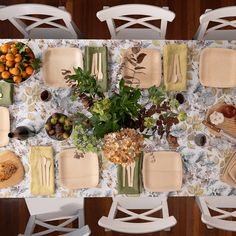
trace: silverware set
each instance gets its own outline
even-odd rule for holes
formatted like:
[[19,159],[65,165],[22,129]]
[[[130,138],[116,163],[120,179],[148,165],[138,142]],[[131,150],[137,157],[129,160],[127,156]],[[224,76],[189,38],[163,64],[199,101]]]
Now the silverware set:
[[135,164],[136,166],[135,162],[133,162],[130,164],[125,166],[125,165],[122,166],[123,170],[122,168],[122,179],[123,187],[127,186],[126,185],[126,174],[127,172],[128,187],[133,187],[134,183],[134,174]]
[[93,53],[92,60],[91,70],[91,74],[95,76],[95,78],[99,81],[103,79],[102,66],[102,53]]
[[172,57],[172,63],[171,63],[169,72],[168,81],[175,83],[180,82],[181,82],[182,78],[180,66],[180,63],[179,54],[174,54]]
[[43,157],[38,159],[38,169],[39,173],[40,185],[43,186],[49,187],[50,185],[50,173],[51,163],[52,165],[51,160],[47,159],[49,158]]

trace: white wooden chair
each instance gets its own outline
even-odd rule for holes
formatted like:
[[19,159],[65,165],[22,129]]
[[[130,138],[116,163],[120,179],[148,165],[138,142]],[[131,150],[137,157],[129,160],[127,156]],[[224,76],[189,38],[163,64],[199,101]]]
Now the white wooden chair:
[[[236,17],[236,6],[231,6],[229,7],[225,7],[213,10],[209,9],[206,10],[204,14],[200,16],[200,25],[197,32],[194,37],[194,39],[203,40],[201,39],[220,40],[235,40],[236,38],[236,18],[233,20],[228,20],[223,18],[230,17]],[[208,27],[210,22],[211,22],[218,23],[212,27]],[[227,27],[228,26],[234,29],[221,29]]]
[[[236,217],[236,196],[229,196],[225,197],[219,196],[217,197],[211,196],[207,197],[196,197],[196,200],[200,209],[202,213],[201,219],[203,223],[205,223],[209,229],[214,228],[222,229],[223,230],[232,231],[236,232],[236,221],[231,221],[226,218],[232,217]],[[233,209],[234,209],[234,211],[230,211],[224,210],[228,208]],[[217,214],[212,215],[210,211],[211,210]]]
[[[167,7],[162,8],[155,6],[143,4],[124,4],[126,5],[121,5],[110,7],[105,6],[103,10],[97,12],[97,16],[101,22],[106,21],[111,35],[111,39],[165,39],[166,32],[167,26],[167,22],[171,22],[175,17],[175,12],[169,11]],[[161,20],[160,28],[159,28],[152,24],[147,21]],[[120,26],[116,27],[114,19],[115,20],[127,21]],[[143,28],[129,28],[132,26],[136,25],[136,24],[144,26]],[[143,16],[137,19],[132,17],[130,17],[135,15]]]
[[[81,33],[75,24],[72,20],[70,13],[66,11],[64,7],[59,8],[47,5],[41,4],[17,4],[15,5],[5,6],[1,6],[0,13],[0,21],[9,20],[24,36],[24,38],[41,38],[53,39],[57,38],[62,39],[74,39],[83,37]],[[42,27],[42,25],[46,26],[48,27]],[[27,24],[26,21],[31,23]]]
[[[113,201],[108,217],[103,216],[98,223],[102,228],[103,226],[106,230],[110,230],[124,233],[137,234],[142,234],[155,232],[163,230],[169,231],[170,227],[174,226],[177,222],[174,216],[169,216],[167,201],[167,197],[161,198],[163,197],[124,197],[118,196],[113,199]],[[160,210],[162,211],[162,218],[148,216]],[[120,218],[116,218],[118,210],[124,213],[128,216]],[[135,209],[144,209],[148,211],[140,214],[131,211]],[[137,219],[145,221],[141,223],[128,222]]]
[[[84,198],[27,198],[25,199],[30,215],[24,234],[20,234],[17,236],[34,236],[49,235],[53,232],[65,232],[64,236],[89,236],[91,232],[88,226],[85,226],[84,217]],[[73,228],[65,227],[76,220],[78,220],[78,228]],[[44,227],[41,232],[33,233],[36,225]],[[65,220],[60,225],[54,225],[49,223],[56,220]]]

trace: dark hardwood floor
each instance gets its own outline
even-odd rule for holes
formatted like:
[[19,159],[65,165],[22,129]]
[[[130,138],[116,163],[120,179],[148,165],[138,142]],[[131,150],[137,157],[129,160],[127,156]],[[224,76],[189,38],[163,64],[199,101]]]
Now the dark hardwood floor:
[[[102,9],[105,4],[109,6],[128,3],[142,3],[151,4],[159,6],[167,6],[176,13],[176,17],[174,21],[168,24],[167,39],[191,39],[195,33],[199,25],[199,17],[205,10],[209,8],[213,9],[225,6],[236,5],[236,0],[147,0],[60,0],[42,0],[38,1],[34,0],[0,0],[0,5],[9,5],[19,3],[40,3],[49,4],[55,6],[65,6],[72,15],[74,21],[87,38],[99,39],[103,38],[106,39],[110,37],[109,33],[107,29],[106,23],[101,23],[96,17],[96,12]],[[205,225],[201,223],[199,210],[193,198],[178,198],[168,198],[170,213],[175,216],[178,222],[176,226],[169,232],[164,232],[146,235],[167,236],[236,236],[236,233],[227,232],[215,229],[211,230],[207,229]],[[23,199],[0,199],[0,236],[15,236],[19,233],[23,233],[29,216],[29,214]],[[85,202],[86,222],[90,227],[94,236],[120,236],[125,234],[110,232],[106,232],[96,224],[100,217],[108,214],[111,203],[111,198],[88,198]],[[0,38],[20,38],[22,37],[16,29],[11,26],[9,22],[0,22]]]
[[[168,197],[169,210],[170,214],[174,216],[177,220],[177,225],[173,227],[171,231],[167,232],[163,231],[156,233],[148,234],[144,234],[147,236],[236,236],[236,233],[229,232],[215,229],[207,229],[205,225],[200,221],[201,216],[198,207],[195,202],[194,198],[190,197]],[[23,233],[28,219],[29,215],[24,199],[0,199],[0,236],[17,236],[18,233]],[[104,215],[107,216],[111,205],[112,199],[110,198],[85,198],[85,218],[86,224],[88,224],[92,232],[91,236],[116,236],[129,235],[127,234],[111,232],[105,232],[103,228],[99,227],[97,223],[100,218]],[[50,236],[55,236],[59,234],[54,233]]]

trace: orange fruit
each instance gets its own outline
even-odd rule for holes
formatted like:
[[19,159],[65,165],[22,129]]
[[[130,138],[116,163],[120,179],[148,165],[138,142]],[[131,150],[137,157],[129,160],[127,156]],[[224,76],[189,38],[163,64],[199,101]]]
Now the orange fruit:
[[22,56],[20,54],[16,54],[15,57],[15,62],[20,62],[22,60]]
[[28,64],[27,63],[23,63],[24,67],[28,67]]
[[27,66],[25,70],[28,75],[32,75],[33,73],[33,68],[30,66],[28,66],[28,68]]
[[7,60],[6,62],[6,66],[9,67],[13,67],[14,63],[15,62]]
[[27,46],[26,51],[28,54],[31,52],[31,49],[28,47]]
[[6,59],[5,55],[1,55],[1,56],[0,58],[3,63],[4,61],[5,63]]
[[10,77],[10,73],[7,71],[3,71],[1,75],[3,79],[8,79]]
[[9,50],[10,46],[9,44],[5,44],[1,45],[1,48],[0,48],[3,54],[4,52],[4,54],[8,53],[8,48]]
[[20,76],[15,76],[14,75],[13,80],[15,83],[20,83],[22,81],[22,77]]
[[11,74],[15,75],[19,75],[20,71],[18,68],[14,67],[15,68],[12,68],[9,70]]
[[18,50],[17,52],[17,48],[13,47],[15,48],[11,48],[11,51],[13,55],[17,54]]
[[28,76],[26,72],[27,71],[21,71],[21,75],[24,79],[25,78]]
[[15,67],[19,67],[20,63],[18,62],[19,63],[15,63]]
[[16,43],[15,45],[14,43],[10,45],[11,48],[15,48],[16,47]]
[[6,69],[5,68],[3,64],[0,64],[0,72],[2,72]]
[[10,61],[14,61],[14,55],[9,53],[7,54],[6,55],[6,60]]

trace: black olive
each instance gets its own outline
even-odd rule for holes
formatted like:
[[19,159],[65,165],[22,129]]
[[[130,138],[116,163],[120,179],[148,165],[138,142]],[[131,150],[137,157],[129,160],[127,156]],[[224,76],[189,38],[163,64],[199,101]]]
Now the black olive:
[[183,104],[185,100],[184,96],[182,95],[184,94],[178,93],[178,95],[177,93],[175,97],[177,101],[181,104]]
[[206,141],[206,136],[203,134],[197,134],[194,139],[195,144],[199,146],[204,146],[207,140]]

